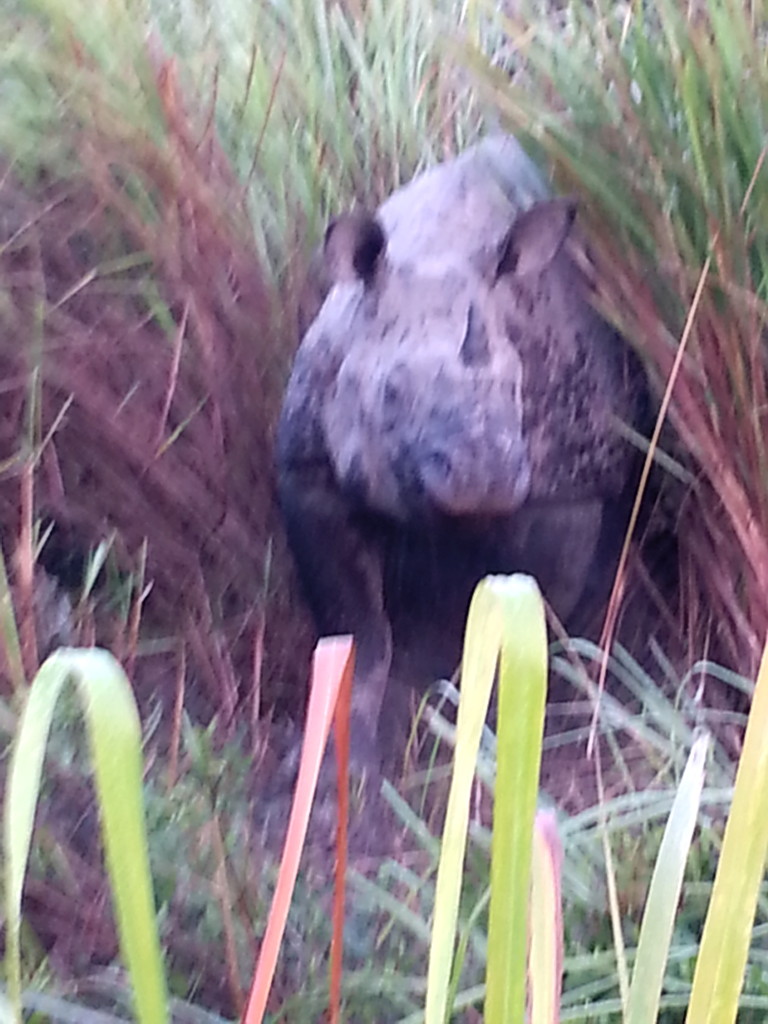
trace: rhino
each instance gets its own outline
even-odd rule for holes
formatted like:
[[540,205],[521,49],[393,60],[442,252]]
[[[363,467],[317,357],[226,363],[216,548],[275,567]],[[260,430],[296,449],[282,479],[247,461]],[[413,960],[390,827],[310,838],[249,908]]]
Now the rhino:
[[574,228],[575,202],[551,195],[545,179],[512,136],[493,136],[415,178],[390,196],[373,215],[358,209],[331,222],[311,270],[303,307],[305,328],[284,396],[276,440],[278,493],[289,544],[320,633],[353,633],[357,652],[352,704],[352,752],[365,760],[380,757],[379,719],[391,678],[428,681],[451,671],[459,656],[464,618],[474,585],[488,573],[526,572],[534,575],[554,612],[569,627],[608,590],[636,481],[637,453],[619,424],[641,428],[647,403],[641,367],[625,340],[594,310]]

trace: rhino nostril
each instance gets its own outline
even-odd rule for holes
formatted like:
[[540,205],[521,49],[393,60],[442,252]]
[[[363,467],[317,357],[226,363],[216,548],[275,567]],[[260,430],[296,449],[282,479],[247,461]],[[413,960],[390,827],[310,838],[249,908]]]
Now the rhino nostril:
[[387,380],[384,386],[383,396],[385,409],[391,409],[396,406],[397,406],[401,399],[401,392],[400,388],[389,380]]
[[452,466],[449,457],[443,452],[436,451],[429,454],[426,460],[426,469],[432,477],[438,477],[444,479],[450,478],[452,471]]
[[488,336],[482,316],[472,303],[468,311],[465,335],[460,350],[460,357],[463,364],[470,367],[487,365],[490,359],[490,352]]
[[389,432],[397,429],[403,413],[403,407],[404,403],[401,389],[395,384],[388,380],[384,385],[382,396],[382,427],[385,432]]

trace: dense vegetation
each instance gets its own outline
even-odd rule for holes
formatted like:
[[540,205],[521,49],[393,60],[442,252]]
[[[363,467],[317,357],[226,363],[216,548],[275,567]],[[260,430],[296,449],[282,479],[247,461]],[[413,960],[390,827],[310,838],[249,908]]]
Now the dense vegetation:
[[[674,573],[661,577],[647,546],[630,546],[603,634],[614,645],[599,698],[601,651],[586,641],[562,641],[552,650],[552,679],[569,697],[551,709],[541,784],[560,808],[566,947],[562,1020],[617,1020],[640,919],[664,821],[700,724],[714,730],[713,748],[665,981],[662,1021],[682,1021],[732,785],[746,706],[768,625],[768,499],[765,440],[768,262],[766,5],[714,0],[695,5],[570,3],[503,18],[482,5],[426,1],[188,0],[14,0],[0,12],[0,537],[4,550],[2,736],[10,738],[41,655],[58,642],[109,645],[134,678],[144,719],[149,843],[162,938],[179,1020],[214,1021],[241,1008],[275,875],[297,734],[282,718],[300,705],[310,646],[271,502],[271,433],[296,334],[296,313],[302,270],[329,214],[356,199],[372,205],[422,166],[455,152],[489,126],[513,129],[551,172],[557,189],[577,194],[597,273],[599,300],[636,345],[655,388],[661,415],[647,451],[654,468],[652,522],[676,538]],[[25,899],[22,980],[42,1020],[118,1020],[130,1013],[109,910],[76,713],[70,709],[55,733]],[[421,1020],[437,850],[429,828],[440,816],[445,778],[437,766],[425,774],[409,770],[389,794],[392,854],[355,859],[344,990],[349,1020]],[[316,1021],[326,1005],[328,858],[320,836],[295,899],[272,1005],[275,1020]],[[489,837],[482,802],[467,854],[463,932],[466,948],[455,1019],[472,1020],[485,965]],[[764,1020],[768,995],[765,893],[760,894],[739,1021]],[[653,612],[620,630],[621,591]],[[594,717],[601,739],[597,767],[584,756]],[[492,775],[493,737],[486,735],[478,775]],[[49,587],[41,565],[67,583],[69,596]],[[431,731],[451,731],[433,715]]]

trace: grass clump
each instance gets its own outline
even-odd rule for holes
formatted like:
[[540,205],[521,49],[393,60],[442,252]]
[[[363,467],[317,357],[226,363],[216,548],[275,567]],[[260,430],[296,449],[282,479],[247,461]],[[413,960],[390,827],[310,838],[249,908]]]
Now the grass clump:
[[[3,103],[0,108],[0,313],[3,323],[0,368],[11,392],[0,433],[9,486],[0,496],[0,536],[13,566],[22,478],[26,480],[25,522],[42,532],[53,522],[55,534],[43,549],[44,564],[59,539],[83,555],[117,531],[113,551],[126,572],[142,561],[148,586],[144,619],[163,639],[181,634],[199,678],[204,712],[231,721],[244,696],[243,679],[254,680],[250,714],[257,718],[261,701],[294,704],[303,685],[293,657],[298,644],[308,662],[307,628],[285,585],[287,561],[272,500],[272,431],[295,338],[300,283],[309,250],[329,215],[357,200],[372,205],[420,166],[455,151],[477,133],[481,119],[465,73],[443,58],[442,36],[462,23],[466,12],[456,1],[351,5],[307,0],[261,4],[123,1],[98,6],[52,0],[22,0],[0,14]],[[30,436],[23,412],[30,371],[36,375],[36,430]],[[216,637],[205,650],[200,636]]]
[[[129,604],[169,640],[182,696],[187,678],[234,737],[237,716],[255,722],[290,673],[304,684],[289,601],[273,583],[283,572],[271,501],[271,430],[294,337],[301,265],[328,214],[356,200],[372,205],[413,172],[469,143],[482,126],[481,98],[443,46],[447,35],[472,36],[475,79],[505,123],[553,163],[559,187],[583,197],[601,299],[642,353],[661,400],[669,383],[669,446],[679,475],[666,483],[682,550],[681,594],[692,648],[709,632],[729,662],[751,676],[768,624],[768,503],[764,428],[768,249],[765,177],[765,9],[714,0],[684,10],[670,0],[608,9],[580,2],[500,26],[454,0],[355,3],[285,0],[262,4],[140,1],[100,4],[19,0],[0,14],[0,366],[8,397],[0,423],[2,541],[11,566],[30,565],[32,528],[45,515],[95,549],[106,525],[117,563],[140,569]],[[657,680],[617,648],[601,705],[599,736],[607,766],[603,803],[571,763],[581,804],[563,815],[567,948],[562,1020],[609,1021],[621,1012],[620,956],[607,914],[605,847],[613,853],[616,892],[631,966],[647,879],[702,711],[698,682],[716,674],[710,664],[672,684],[674,703],[657,695]],[[236,851],[254,843],[254,807],[242,784],[248,768],[212,736],[191,730],[173,790],[160,778],[166,751],[156,750],[147,785],[153,859],[173,994],[237,1012],[271,881],[273,845],[246,865]],[[411,807],[389,791],[413,843],[356,879],[347,1008],[362,1020],[419,1019],[434,897],[435,849],[418,796]],[[694,853],[665,979],[662,1021],[682,1019],[733,777],[729,750],[715,742]],[[290,1020],[316,1020],[326,1002],[318,977],[329,922],[315,889],[308,885],[288,929],[289,965],[278,982],[276,1002]],[[472,822],[461,921],[466,950],[454,1006],[469,1019],[481,1001],[485,962],[489,835],[480,816]],[[765,895],[762,891],[740,1020],[765,1016]],[[29,892],[47,921],[59,888],[86,902],[66,880],[83,867],[72,835],[49,847],[63,877]],[[592,709],[585,720],[545,739],[545,778],[563,790],[560,751],[588,741]],[[556,654],[555,669],[577,683],[572,657],[598,658],[600,652],[578,644]],[[93,987],[114,1006],[125,1007],[125,987],[102,972]],[[495,771],[491,736],[479,767],[483,787]],[[27,947],[41,977],[50,965],[32,936]],[[510,55],[514,79],[498,64]]]
[[581,196],[602,299],[644,358],[674,432],[670,453],[688,468],[687,485],[674,488],[670,501],[682,553],[681,592],[686,596],[687,636],[693,644],[709,631],[715,646],[744,671],[754,673],[768,623],[768,508],[765,416],[768,351],[768,221],[766,203],[766,117],[768,90],[765,43],[768,26],[765,5],[718,0],[686,6],[664,0],[650,7],[636,2],[620,7],[574,2],[555,20],[522,14],[506,24],[516,48],[517,71],[512,84],[475,51],[479,85],[496,104],[506,125],[523,136],[552,162],[559,187]]
[[[328,215],[354,199],[375,204],[422,165],[456,152],[475,137],[483,121],[465,72],[444,57],[444,32],[454,31],[466,21],[465,5],[453,0],[360,4],[304,0],[254,5],[239,0],[200,5],[189,0],[122,2],[102,6],[95,17],[86,4],[38,0],[20,7],[27,14],[9,19],[9,32],[16,43],[5,51],[12,87],[21,99],[16,117],[8,117],[0,137],[0,146],[31,170],[43,162],[33,139],[64,113],[69,123],[59,138],[69,149],[69,165],[56,153],[57,169],[81,165],[77,136],[99,125],[107,139],[125,141],[140,151],[146,144],[163,148],[181,116],[192,115],[188,144],[216,160],[212,147],[219,147],[231,168],[249,212],[258,252],[275,272],[284,271],[296,241],[318,233]],[[167,109],[182,97],[185,111]],[[135,172],[135,160],[126,159],[123,166]],[[212,190],[224,199],[219,183]]]
[[[749,946],[730,981],[733,1013],[742,988],[739,1020],[759,1020],[768,1007],[765,965],[766,899],[753,868],[763,867],[754,815],[760,810],[759,761],[766,730],[752,721],[736,786],[715,740],[714,757],[705,765],[709,737],[681,731],[681,710],[659,698],[631,714],[617,701],[597,717],[597,742],[605,752],[591,767],[603,779],[597,804],[573,815],[546,813],[549,824],[534,846],[541,860],[551,859],[551,872],[534,871],[535,936],[540,936],[539,954],[528,975],[551,1020],[659,1022],[676,1022],[699,990],[720,974],[716,966],[695,971],[705,914],[714,915],[720,883],[720,920],[707,925],[717,938],[730,926],[744,939],[758,903]],[[525,922],[531,854],[530,834],[542,741],[546,653],[543,608],[534,589],[516,590],[493,579],[476,602],[465,651],[465,669],[480,685],[463,691],[456,730],[436,712],[429,717],[435,732],[456,738],[455,776],[441,851],[416,812],[388,785],[384,792],[403,824],[399,856],[379,864],[375,879],[353,872],[342,989],[346,1012],[359,1021],[422,1020],[425,995],[428,1019],[442,1020],[448,1006],[455,1019],[468,1020],[485,999],[488,1020],[509,1019],[492,1001],[492,982],[505,1005],[510,997],[509,957],[515,958],[519,1014],[524,1003],[525,947],[492,930],[494,908],[507,912],[512,884]],[[242,1013],[245,985],[263,927],[271,852],[261,846],[247,768],[235,749],[216,749],[213,730],[185,729],[183,774],[145,787],[150,853],[171,991],[195,1003],[172,1001],[174,1021],[216,1021],[200,1004]],[[67,674],[75,674],[86,705],[106,837],[124,956],[137,927],[153,929],[144,904],[130,903],[131,873],[146,857],[139,819],[138,720],[122,673],[105,652],[65,651],[52,657],[34,681],[13,756],[5,811],[12,933],[13,998],[18,1007],[21,976],[37,989],[46,973],[27,940],[22,976],[19,970],[18,914],[42,753],[53,703]],[[328,859],[303,875],[284,942],[284,967],[272,989],[273,1019],[314,1020],[327,1004],[328,886],[331,869]],[[69,999],[26,991],[23,1002],[63,1020],[80,1010],[86,1020],[94,1001],[122,1015],[130,1004],[129,988],[116,972],[102,969],[69,991]],[[499,713],[520,735],[506,764],[496,762],[496,737],[481,723],[493,680],[496,648],[503,629],[502,684],[514,701],[502,701]],[[644,756],[653,781],[635,794],[623,792],[623,770],[632,747]],[[615,691],[643,682],[636,666],[610,659]],[[143,848],[129,871],[116,871],[114,844],[122,838]],[[157,983],[157,956],[146,972],[134,952],[133,985]],[[72,853],[61,847],[49,860],[50,871],[72,876]],[[487,811],[510,828],[508,843],[492,840]],[[110,750],[127,731],[132,773]],[[530,686],[530,729],[518,709],[524,678]],[[725,961],[738,943],[715,942],[708,955]],[[420,806],[419,786],[437,781],[431,774],[410,781],[413,805]],[[511,644],[513,628],[529,636],[532,613],[539,619],[535,638]],[[123,708],[116,716],[107,683],[121,683]],[[619,916],[612,934],[604,923],[609,902],[615,902]],[[722,865],[713,888],[712,852],[722,847]],[[520,783],[526,782],[525,819],[518,819]],[[561,884],[564,897],[564,951],[558,914]],[[427,957],[443,965],[424,981]],[[740,884],[749,859],[754,890]],[[144,917],[126,929],[126,907]],[[444,688],[444,699],[458,701],[456,690]],[[594,685],[583,675],[580,682],[590,694]],[[700,831],[688,856],[696,819]],[[733,803],[724,839],[722,822]],[[655,978],[656,991],[646,992],[649,977]],[[580,711],[588,721],[591,703]],[[216,948],[215,964],[205,955]]]
[[[133,663],[143,705],[156,687],[185,701],[198,718],[215,718],[217,732],[241,739],[275,700],[296,711],[303,702],[308,633],[286,590],[286,564],[272,500],[271,433],[295,336],[296,279],[326,216],[356,200],[374,203],[417,168],[460,147],[476,133],[480,119],[463,73],[442,59],[441,34],[465,16],[459,2],[352,5],[295,1],[263,5],[130,2],[91,5],[52,0],[18,0],[0,12],[0,368],[6,384],[0,423],[0,538],[18,611],[20,672],[31,680],[46,649],[34,636],[35,561],[62,574],[61,551],[76,568],[66,584],[90,596],[89,553],[109,544],[111,575],[137,583],[119,615],[92,616],[89,600],[76,601],[74,640],[99,640]],[[153,834],[185,851],[186,872],[165,854],[161,892],[171,892],[176,873],[187,885],[188,901],[164,909],[173,940],[199,930],[174,962],[180,975],[225,938],[223,905],[199,901],[199,880],[217,858],[193,869],[205,829],[194,829],[201,799],[188,761],[176,786],[187,812],[151,778]],[[53,859],[67,868],[49,884],[31,879],[32,901],[52,927],[42,935],[42,950],[59,943],[74,978],[90,960],[110,960],[110,927],[84,929],[78,950],[67,914],[50,912],[68,900],[86,905],[77,870],[88,879],[75,837],[66,831],[53,844]],[[220,989],[221,1006],[233,1006],[234,964],[252,953],[236,920],[228,947],[228,976]],[[89,807],[77,779],[57,770],[57,785],[69,786],[72,814]],[[199,967],[199,990],[210,994],[221,973],[220,956],[214,969]],[[296,963],[314,954],[295,926]],[[182,841],[170,822],[189,825]],[[247,800],[234,816],[241,829]]]

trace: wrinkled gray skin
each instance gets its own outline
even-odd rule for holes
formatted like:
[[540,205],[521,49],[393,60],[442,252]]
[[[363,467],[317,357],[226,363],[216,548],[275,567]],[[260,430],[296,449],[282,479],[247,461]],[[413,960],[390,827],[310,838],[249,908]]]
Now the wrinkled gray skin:
[[357,758],[377,758],[376,734],[387,680],[450,672],[459,654],[463,621],[474,584],[488,572],[530,571],[560,618],[571,625],[608,580],[622,530],[636,456],[616,431],[616,419],[639,425],[643,403],[639,372],[623,342],[589,305],[586,283],[572,254],[573,204],[548,197],[546,184],[513,138],[493,136],[456,159],[425,173],[391,196],[373,218],[357,212],[332,223],[314,266],[303,308],[307,325],[285,395],[277,442],[279,493],[290,544],[321,633],[354,633],[358,647],[351,736]]

